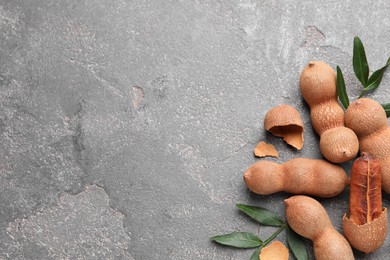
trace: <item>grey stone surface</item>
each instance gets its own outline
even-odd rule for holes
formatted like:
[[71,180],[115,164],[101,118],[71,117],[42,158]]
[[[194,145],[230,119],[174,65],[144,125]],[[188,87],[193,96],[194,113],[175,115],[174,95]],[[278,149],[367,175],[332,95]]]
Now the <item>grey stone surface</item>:
[[[381,67],[390,55],[390,3],[385,1],[216,1],[110,1],[90,0],[42,1],[0,0],[0,259],[249,259],[253,250],[241,250],[218,246],[209,241],[210,236],[235,231],[251,231],[265,239],[274,232],[275,228],[259,226],[235,209],[235,203],[245,203],[266,207],[284,216],[283,200],[289,196],[284,193],[258,197],[247,190],[242,180],[244,170],[259,159],[253,157],[253,148],[260,139],[275,145],[281,156],[273,161],[283,162],[296,157],[322,158],[318,148],[318,137],[311,127],[308,108],[298,92],[298,79],[301,70],[309,60],[322,59],[334,67],[339,64],[345,74],[350,99],[356,99],[361,89],[352,72],[352,40],[355,35],[359,35],[365,44],[371,69]],[[268,109],[283,103],[291,104],[301,112],[305,126],[305,147],[297,152],[263,130],[263,118]],[[348,191],[334,198],[321,200],[337,229],[341,231],[341,217],[348,209]],[[381,87],[371,97],[381,102],[390,102],[390,74],[386,73]],[[390,259],[388,238],[383,247],[368,257],[355,251],[356,259]],[[305,241],[312,258],[311,241]],[[383,205],[389,207],[389,198],[386,194]],[[286,244],[285,233],[277,237]]]
[[86,190],[75,196],[68,194],[61,196],[58,206],[38,213],[25,219],[18,219],[9,224],[7,232],[12,239],[18,241],[21,239],[25,239],[45,248],[47,250],[50,257],[58,259],[84,258],[95,259],[120,258],[133,259],[129,253],[129,249],[131,245],[131,239],[124,229],[123,224],[123,214],[116,212],[109,207],[109,200],[108,195],[103,189],[96,186],[87,186]]

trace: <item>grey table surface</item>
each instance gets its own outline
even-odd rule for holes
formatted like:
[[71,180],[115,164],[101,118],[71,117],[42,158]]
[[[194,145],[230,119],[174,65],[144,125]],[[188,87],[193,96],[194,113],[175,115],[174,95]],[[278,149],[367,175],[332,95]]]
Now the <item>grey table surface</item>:
[[[290,194],[282,193],[269,196],[258,196],[250,193],[243,183],[242,174],[253,163],[259,160],[253,156],[253,148],[261,139],[274,144],[280,153],[279,159],[269,159],[280,163],[298,157],[321,158],[318,146],[318,137],[311,127],[308,108],[298,90],[298,81],[301,70],[310,60],[324,60],[333,67],[339,65],[345,73],[348,95],[355,100],[361,88],[352,72],[352,44],[354,36],[360,36],[366,47],[369,63],[373,69],[381,67],[390,55],[390,1],[306,1],[195,0],[181,1],[116,1],[90,0],[42,1],[0,0],[0,259],[248,259],[254,250],[242,250],[219,246],[209,241],[209,237],[234,231],[252,231],[265,240],[276,228],[260,226],[234,208],[237,202],[265,207],[285,217],[283,200]],[[264,131],[263,121],[266,110],[281,104],[295,105],[303,117],[305,146],[298,152]],[[320,200],[327,210],[336,229],[341,230],[341,217],[348,209],[348,189],[335,198]],[[369,96],[381,102],[390,102],[390,73],[386,73],[380,88]],[[382,248],[368,256],[355,251],[356,259],[390,259],[388,238]],[[306,244],[312,259],[312,244],[307,239]],[[384,205],[389,207],[389,195],[384,196]],[[284,231],[277,238],[286,244]],[[342,166],[349,170],[352,163],[346,163]]]

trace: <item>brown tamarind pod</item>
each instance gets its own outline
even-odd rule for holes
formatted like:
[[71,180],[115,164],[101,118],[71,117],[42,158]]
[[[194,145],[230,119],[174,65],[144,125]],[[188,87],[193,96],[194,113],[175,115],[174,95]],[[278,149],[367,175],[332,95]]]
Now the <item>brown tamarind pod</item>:
[[286,216],[289,226],[298,234],[313,241],[313,246],[315,259],[320,260],[353,260],[354,258],[353,252],[349,243],[334,227],[324,207],[316,200],[310,197],[301,195],[296,195],[285,200],[286,208]]
[[351,172],[350,189],[350,210],[349,208],[350,218],[344,215],[343,220],[343,229],[346,236],[352,246],[361,251],[367,253],[372,252],[379,248],[386,239],[387,231],[387,210],[382,207],[381,178],[381,170],[379,161],[369,154],[363,153],[361,157],[355,160],[352,166]]
[[244,174],[243,178],[247,186],[252,192],[263,195],[267,195],[282,191],[294,194],[303,194],[321,197],[333,197],[341,193],[349,184],[349,180],[347,175],[343,168],[324,160],[320,160],[304,158],[295,158],[282,164],[264,160],[256,162],[248,168]]
[[390,193],[390,128],[388,124],[386,113],[382,106],[377,101],[367,98],[360,98],[350,104],[346,112],[345,117],[346,126],[353,130],[358,137],[360,150],[368,153],[375,157],[379,162],[381,168],[382,188],[386,193]]
[[358,139],[355,133],[344,125],[344,111],[337,101],[336,78],[336,72],[327,64],[320,61],[311,61],[303,70],[300,77],[300,89],[304,99],[310,107],[310,116],[313,128],[320,135],[320,150],[324,157],[331,162],[336,163],[346,162],[354,158],[357,154],[359,150],[359,144]]

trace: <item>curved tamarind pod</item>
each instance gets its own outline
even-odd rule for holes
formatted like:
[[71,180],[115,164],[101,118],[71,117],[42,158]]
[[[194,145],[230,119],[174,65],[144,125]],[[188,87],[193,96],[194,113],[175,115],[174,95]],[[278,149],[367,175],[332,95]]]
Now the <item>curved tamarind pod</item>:
[[381,105],[377,102],[368,98],[360,98],[350,104],[346,112],[345,121],[346,119],[346,125],[355,132],[359,140],[360,150],[373,156],[378,160],[381,167],[382,188],[385,192],[390,193],[390,128],[388,124],[386,113]]
[[305,196],[300,195],[296,196],[293,196],[285,200],[287,221],[291,228],[297,233],[313,241],[314,253],[316,260],[345,260],[354,259],[353,253],[350,245],[346,239],[338,232],[334,228],[325,209],[319,202],[312,198]]
[[314,129],[320,136],[320,148],[321,152],[326,159],[334,163],[339,163],[348,161],[352,159],[357,155],[359,148],[359,143],[355,133],[350,129],[344,126],[344,111],[337,101],[336,80],[336,74],[332,68],[324,62],[318,61],[311,61],[303,70],[300,77],[300,89],[303,97],[310,107],[310,115],[312,124]]

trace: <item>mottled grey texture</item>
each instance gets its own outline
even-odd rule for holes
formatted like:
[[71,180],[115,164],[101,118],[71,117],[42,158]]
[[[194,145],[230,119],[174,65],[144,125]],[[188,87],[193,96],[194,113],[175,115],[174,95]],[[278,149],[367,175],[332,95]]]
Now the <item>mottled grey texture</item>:
[[[381,67],[390,55],[390,3],[386,1],[220,1],[216,0],[160,1],[110,1],[90,0],[42,1],[0,0],[0,259],[97,259],[248,259],[253,250],[241,250],[218,246],[209,241],[210,236],[235,231],[252,231],[265,239],[276,230],[271,227],[260,227],[235,209],[235,203],[246,203],[266,207],[284,216],[283,200],[289,195],[256,196],[247,190],[242,180],[244,170],[259,159],[253,158],[253,149],[260,139],[274,144],[280,154],[279,159],[268,159],[281,162],[297,157],[321,158],[318,147],[318,137],[311,127],[308,108],[298,92],[299,73],[309,60],[322,59],[334,67],[339,64],[343,70],[351,99],[356,99],[361,89],[352,72],[352,39],[358,34],[365,44],[370,65],[373,69]],[[263,130],[263,118],[268,109],[283,103],[295,106],[302,115],[305,126],[305,147],[297,152]],[[348,209],[348,190],[341,195],[321,201],[330,213],[333,223],[341,231],[341,217]],[[381,88],[370,96],[381,102],[390,102],[390,73],[386,73]],[[368,256],[355,252],[358,259],[389,259],[389,238],[381,249]],[[389,198],[386,194],[384,205],[389,206]],[[285,232],[278,238],[285,243]],[[312,257],[311,242],[306,242]]]
[[45,247],[51,257],[58,259],[84,258],[93,259],[106,259],[131,258],[129,251],[131,244],[130,237],[125,231],[123,225],[123,214],[113,211],[109,206],[109,200],[108,195],[103,189],[96,186],[87,186],[84,192],[74,196],[67,194],[61,196],[58,207],[41,212],[22,220],[19,219],[9,224],[7,231],[10,236],[13,240],[27,239],[35,243],[40,246]]

